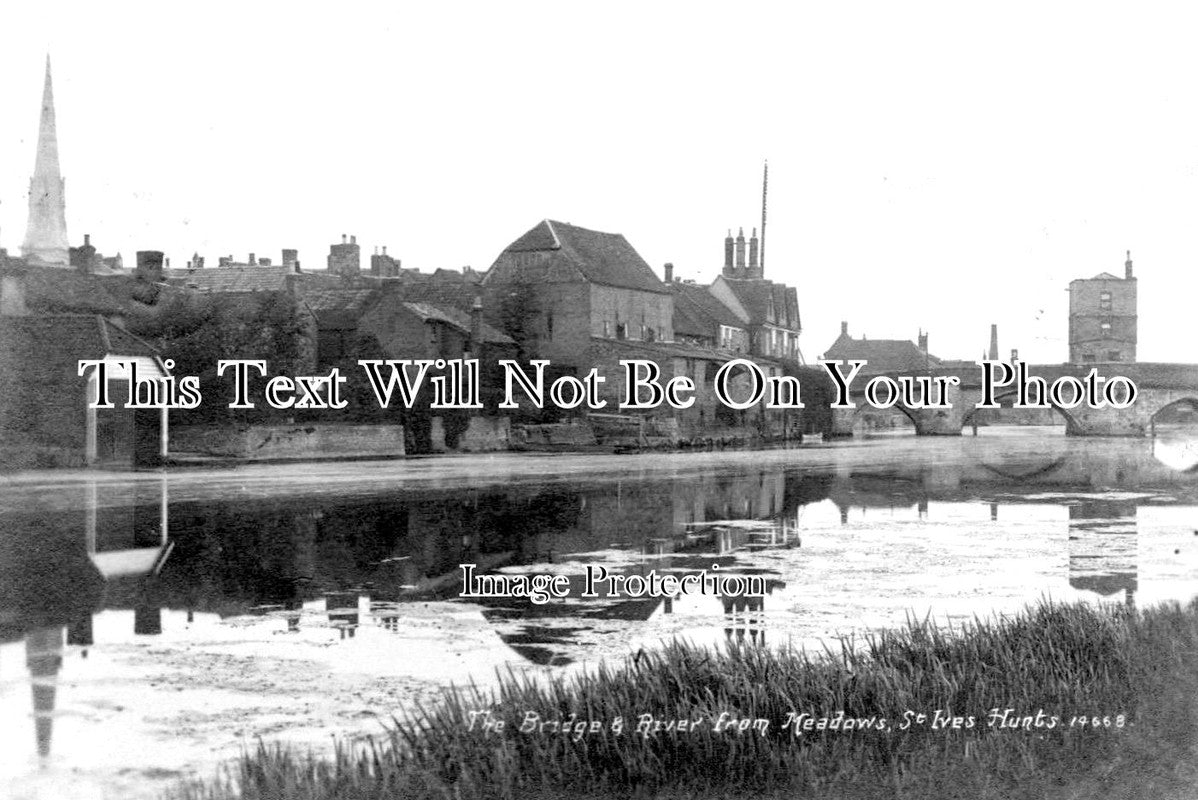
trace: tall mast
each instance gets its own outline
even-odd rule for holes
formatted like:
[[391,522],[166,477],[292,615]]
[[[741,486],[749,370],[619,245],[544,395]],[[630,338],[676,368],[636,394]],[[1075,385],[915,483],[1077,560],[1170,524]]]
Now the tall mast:
[[766,231],[767,209],[768,179],[768,160],[766,160],[764,165],[763,178],[761,226],[760,251],[760,261],[759,261],[762,277],[764,276],[765,256]]

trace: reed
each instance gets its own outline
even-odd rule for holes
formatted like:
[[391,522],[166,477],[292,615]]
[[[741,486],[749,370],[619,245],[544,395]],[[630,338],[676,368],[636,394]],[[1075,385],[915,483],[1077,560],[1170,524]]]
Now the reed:
[[[331,757],[314,757],[283,746],[261,746],[213,781],[179,787],[172,800],[434,798],[446,799],[659,796],[679,798],[721,796],[859,798],[985,797],[1097,797],[1122,784],[1163,794],[1198,780],[1194,742],[1198,729],[1198,600],[1187,606],[1165,605],[1143,611],[1044,601],[1012,617],[974,621],[955,629],[912,618],[900,629],[845,640],[821,653],[736,646],[714,651],[679,641],[578,678],[541,681],[509,671],[492,693],[470,687],[448,690],[439,705],[402,711],[389,737],[358,750],[341,745]],[[530,711],[543,721],[598,721],[582,733],[520,732]],[[694,730],[642,735],[635,730],[642,713],[659,720],[705,720]],[[722,713],[756,723],[744,732],[714,729]],[[478,710],[505,721],[503,732],[482,731]],[[863,720],[851,729],[819,729],[817,719]],[[796,715],[809,714],[813,728],[795,736]]]

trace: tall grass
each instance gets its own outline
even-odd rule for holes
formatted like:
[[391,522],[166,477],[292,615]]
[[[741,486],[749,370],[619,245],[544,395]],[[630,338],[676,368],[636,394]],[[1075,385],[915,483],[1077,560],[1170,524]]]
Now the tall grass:
[[[1011,618],[974,622],[955,630],[912,618],[904,628],[841,643],[824,653],[731,646],[717,652],[678,642],[582,677],[548,681],[507,673],[494,693],[471,688],[450,690],[436,707],[412,709],[399,717],[389,738],[361,751],[342,746],[331,758],[305,756],[285,747],[261,747],[216,781],[180,788],[176,800],[376,798],[477,798],[777,795],[811,792],[822,797],[1079,797],[1077,787],[1110,785],[1110,777],[1168,785],[1194,763],[1193,736],[1198,730],[1198,613],[1197,600],[1184,609],[1175,604],[1143,611],[1044,602]],[[885,718],[886,729],[792,731],[783,727],[790,715],[804,712],[814,717]],[[602,730],[576,735],[519,732],[528,711],[545,720],[599,720]],[[641,713],[663,720],[705,719],[696,731],[643,736],[634,731]],[[711,723],[723,713],[769,723],[765,731],[715,732]],[[1040,715],[1045,727],[1001,728],[990,725],[992,709],[1013,709],[1008,719]],[[484,731],[469,712],[488,709],[506,724],[504,731]],[[1108,716],[1112,727],[1070,726],[1073,716]],[[931,727],[935,711],[963,719],[961,729]],[[616,717],[624,721],[622,734],[611,730]]]

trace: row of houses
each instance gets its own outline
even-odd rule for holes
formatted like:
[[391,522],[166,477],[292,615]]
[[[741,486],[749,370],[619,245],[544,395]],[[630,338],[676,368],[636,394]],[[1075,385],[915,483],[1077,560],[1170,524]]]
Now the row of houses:
[[144,374],[168,375],[160,353],[166,342],[132,335],[129,330],[166,330],[181,301],[216,296],[245,315],[247,326],[266,298],[292,309],[302,329],[302,346],[292,369],[313,374],[361,357],[412,358],[548,359],[557,374],[582,374],[594,367],[608,377],[603,396],[615,406],[623,394],[620,359],[649,359],[658,364],[663,381],[683,374],[695,379],[697,403],[688,410],[655,409],[650,420],[678,442],[729,434],[781,437],[798,432],[803,420],[794,412],[734,412],[715,400],[710,381],[720,365],[734,358],[751,358],[772,376],[801,365],[799,308],[795,288],[763,278],[754,235],[746,264],[743,236],[726,238],[724,268],[709,285],[677,279],[670,264],[655,272],[624,236],[543,219],[503,249],[487,271],[412,271],[384,252],[372,256],[369,271],[360,269],[360,249],[352,236],[332,245],[325,269],[303,270],[294,250],[284,250],[282,259],[222,257],[213,268],[197,255],[183,268],[171,268],[161,251],[139,251],[135,268],[126,270],[114,259],[93,258],[90,237],[69,266],[0,253],[0,335],[8,390],[0,414],[7,462],[25,465],[147,461],[146,453],[167,454],[166,415],[83,409],[87,387],[73,367],[78,358],[138,359]]

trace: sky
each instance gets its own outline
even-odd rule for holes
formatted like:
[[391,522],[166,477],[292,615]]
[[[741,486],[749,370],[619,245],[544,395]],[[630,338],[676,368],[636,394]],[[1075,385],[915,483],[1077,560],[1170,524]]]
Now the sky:
[[350,233],[362,244],[364,264],[377,245],[413,269],[488,267],[504,247],[545,217],[624,235],[660,276],[665,261],[682,277],[710,283],[723,265],[723,236],[760,225],[762,162],[771,165],[765,276],[798,287],[804,357],[818,359],[846,321],[853,336],[911,339],[928,330],[930,351],[944,358],[977,358],[998,324],[1000,351],[1045,364],[1067,359],[1067,283],[1105,271],[1120,275],[1129,249],[1139,281],[1139,360],[1198,362],[1198,343],[1182,322],[1193,313],[1198,259],[1198,49],[1192,45],[1198,10],[1181,4],[741,3],[501,3],[25,3],[5,11],[5,44],[0,55],[0,246],[18,253],[24,232],[46,53],[52,56],[59,141],[71,244],[88,234],[104,255],[159,248],[179,267],[198,251],[213,266],[220,255],[280,257],[281,248],[298,247],[304,269],[324,269],[329,244]]

